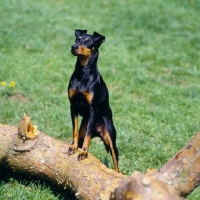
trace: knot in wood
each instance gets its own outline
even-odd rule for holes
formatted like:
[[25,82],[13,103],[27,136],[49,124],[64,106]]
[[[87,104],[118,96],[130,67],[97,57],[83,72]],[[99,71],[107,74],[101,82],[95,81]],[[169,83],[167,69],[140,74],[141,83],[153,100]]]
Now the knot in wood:
[[150,178],[148,177],[144,177],[142,180],[142,184],[145,186],[149,186],[151,182]]

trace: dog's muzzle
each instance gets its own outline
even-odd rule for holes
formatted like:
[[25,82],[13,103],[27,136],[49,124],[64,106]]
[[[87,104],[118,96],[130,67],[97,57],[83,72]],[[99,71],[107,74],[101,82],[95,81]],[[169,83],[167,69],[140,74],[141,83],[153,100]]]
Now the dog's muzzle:
[[78,45],[74,44],[76,45],[72,45],[71,48],[71,53],[76,56],[79,55],[77,53],[78,47],[79,49]]

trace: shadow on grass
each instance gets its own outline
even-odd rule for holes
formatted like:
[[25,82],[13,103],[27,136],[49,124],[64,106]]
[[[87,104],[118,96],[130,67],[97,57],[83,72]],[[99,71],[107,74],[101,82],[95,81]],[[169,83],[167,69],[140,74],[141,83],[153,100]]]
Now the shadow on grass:
[[15,180],[20,183],[24,185],[26,187],[30,187],[30,185],[34,185],[35,188],[39,188],[41,185],[47,187],[55,196],[58,200],[74,200],[78,199],[76,198],[74,193],[72,193],[72,191],[68,189],[64,189],[54,184],[49,183],[49,182],[33,176],[30,176],[14,172],[10,170],[6,169],[0,167],[0,187],[5,184],[8,184],[14,181]]

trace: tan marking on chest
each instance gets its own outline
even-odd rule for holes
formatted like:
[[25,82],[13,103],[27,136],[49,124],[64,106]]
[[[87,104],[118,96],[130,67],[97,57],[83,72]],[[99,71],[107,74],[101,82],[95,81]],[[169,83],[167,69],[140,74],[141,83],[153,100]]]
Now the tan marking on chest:
[[89,104],[91,104],[92,100],[93,100],[94,94],[93,92],[82,91],[81,93],[83,94]]
[[88,103],[91,104],[92,100],[93,100],[94,94],[93,92],[83,91],[81,91],[70,89],[68,91],[69,98],[72,99],[74,96],[75,95],[79,92],[83,95]]
[[69,89],[68,91],[68,95],[71,100],[73,97],[78,91],[73,89]]

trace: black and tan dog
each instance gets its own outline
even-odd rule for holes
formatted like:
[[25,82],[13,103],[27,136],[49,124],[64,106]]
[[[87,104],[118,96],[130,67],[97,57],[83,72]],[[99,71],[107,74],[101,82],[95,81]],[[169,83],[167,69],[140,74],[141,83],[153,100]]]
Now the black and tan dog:
[[[73,128],[73,139],[72,143],[69,148],[68,153],[70,155],[76,152],[77,148],[82,148],[78,156],[78,160],[87,158],[90,141],[93,137],[98,136],[102,139],[104,143],[106,148],[111,154],[114,163],[114,167],[117,172],[118,170],[118,151],[116,145],[116,132],[115,128],[113,124],[112,116],[112,112],[109,103],[109,97],[108,90],[105,83],[100,75],[97,66],[98,54],[98,49],[105,39],[105,37],[96,32],[91,35],[87,34],[87,30],[75,30],[75,34],[76,38],[75,43],[71,48],[71,53],[75,56],[77,56],[77,60],[76,62],[75,69],[71,77],[68,88],[68,94],[71,106],[71,116]],[[78,132],[78,115],[82,116],[81,126]]]

